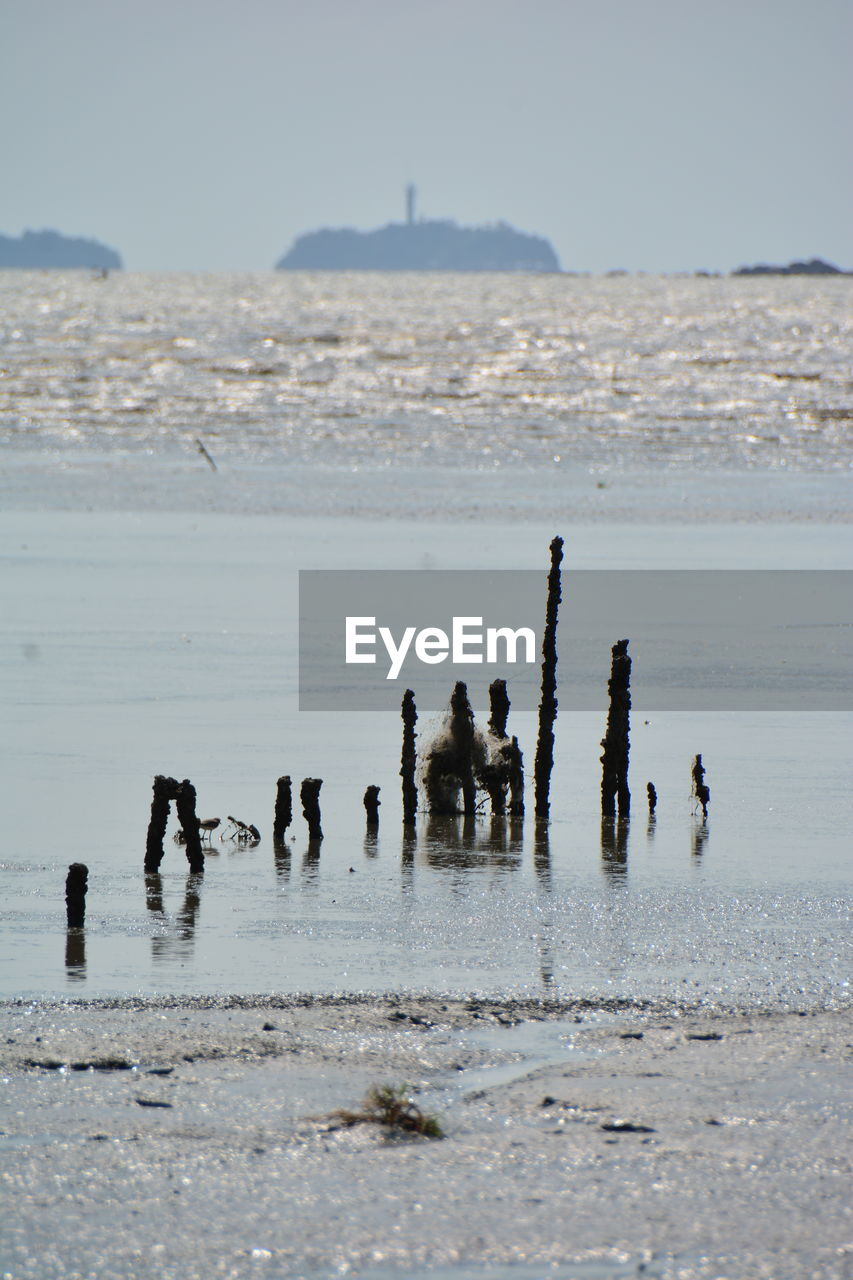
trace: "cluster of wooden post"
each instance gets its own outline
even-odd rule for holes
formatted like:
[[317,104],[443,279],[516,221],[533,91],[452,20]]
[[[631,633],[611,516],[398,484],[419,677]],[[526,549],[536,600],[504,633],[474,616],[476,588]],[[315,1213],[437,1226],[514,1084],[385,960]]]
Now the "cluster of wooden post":
[[191,872],[203,872],[205,863],[201,842],[199,821],[195,811],[196,791],[188,778],[179,783],[173,778],[158,775],[154,780],[151,813],[146,842],[145,871],[152,874],[158,870],[164,856],[163,841],[165,836],[171,802],[174,800],[184,839],[185,849]]
[[[454,686],[445,727],[424,753],[422,779],[430,814],[458,814],[460,793],[464,815],[474,815],[478,788],[487,791],[494,816],[521,817],[524,813],[524,766],[517,738],[506,733],[510,704],[505,680],[497,679],[489,686],[490,712],[487,735],[476,729],[466,685],[460,681]],[[602,757],[601,810],[603,819],[628,819],[630,804],[628,778],[631,695],[630,690],[631,666],[627,639],[612,646],[608,712]],[[556,634],[561,593],[562,537],[551,540],[545,624],[543,633],[541,692],[534,772],[535,814],[538,819],[549,818],[557,697],[557,655]],[[171,801],[175,804],[191,872],[205,870],[195,790],[190,782],[159,775],[155,777],[144,868],[149,873],[159,870]],[[416,729],[418,719],[413,690],[406,690],[402,703],[403,735],[400,774],[402,781],[403,821],[407,830],[414,826],[418,805]],[[322,780],[308,777],[301,782],[300,798],[311,841],[323,840],[319,799]],[[278,778],[273,827],[274,842],[280,846],[293,819],[292,779],[286,775]],[[85,916],[86,867],[72,864],[67,884],[69,921]],[[692,771],[694,795],[707,818],[710,791],[705,782],[701,755],[696,755]],[[376,829],[379,819],[379,785],[366,787],[364,805],[368,827]],[[649,814],[654,815],[658,797],[653,783],[647,784]]]

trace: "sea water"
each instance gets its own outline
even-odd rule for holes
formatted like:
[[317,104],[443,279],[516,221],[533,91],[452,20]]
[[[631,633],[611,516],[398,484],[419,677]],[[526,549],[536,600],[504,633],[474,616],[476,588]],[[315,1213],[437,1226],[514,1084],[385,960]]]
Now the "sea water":
[[[0,990],[5,997],[134,993],[408,991],[798,1007],[828,1007],[848,999],[849,782],[851,719],[847,712],[664,712],[635,719],[632,732],[633,821],[617,844],[598,822],[601,716],[560,711],[550,825],[420,817],[415,839],[403,836],[399,787],[400,720],[394,715],[297,711],[296,576],[299,568],[541,568],[545,579],[549,538],[566,537],[566,568],[850,568],[850,281],[379,275],[149,276],[2,272],[0,697],[4,709]],[[146,883],[141,870],[154,774],[193,779],[202,816],[221,816],[201,879],[191,877],[170,825],[160,884]],[[276,778],[322,776],[323,846],[311,848],[299,807],[284,850],[270,840]],[[64,877],[73,860],[90,867],[86,934],[65,933]],[[693,811],[689,765],[702,751],[713,796],[707,823]],[[264,839],[253,849],[220,839],[228,813],[259,826]],[[532,769],[536,717],[514,710],[510,722]],[[361,799],[367,784],[382,786],[379,833],[367,833]],[[648,779],[661,796],[654,821],[644,807]],[[485,715],[485,690],[471,684],[476,712]]]

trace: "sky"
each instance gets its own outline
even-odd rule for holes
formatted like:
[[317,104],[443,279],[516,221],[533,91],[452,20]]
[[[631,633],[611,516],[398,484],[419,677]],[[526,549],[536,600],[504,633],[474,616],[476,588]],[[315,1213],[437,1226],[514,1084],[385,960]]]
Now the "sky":
[[476,225],[500,220],[550,239],[565,270],[679,272],[818,257],[853,269],[853,3],[849,0],[0,0],[0,234],[47,228],[96,238],[118,250],[131,270],[267,270],[301,233],[324,225],[372,228],[403,219],[405,184],[416,183],[419,214]]

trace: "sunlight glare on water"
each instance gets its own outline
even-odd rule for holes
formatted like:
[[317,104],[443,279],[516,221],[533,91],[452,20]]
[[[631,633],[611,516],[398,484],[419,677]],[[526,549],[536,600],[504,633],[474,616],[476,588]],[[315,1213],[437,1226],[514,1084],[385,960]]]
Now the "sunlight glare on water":
[[0,442],[18,445],[70,445],[98,450],[182,450],[202,435],[218,456],[260,462],[285,454],[291,462],[359,463],[454,460],[486,470],[513,464],[749,467],[838,469],[849,465],[851,312],[848,280],[533,276],[416,276],[375,273],[285,273],[250,276],[161,276],[118,273],[97,281],[83,273],[3,273],[0,282],[5,373],[0,385]]

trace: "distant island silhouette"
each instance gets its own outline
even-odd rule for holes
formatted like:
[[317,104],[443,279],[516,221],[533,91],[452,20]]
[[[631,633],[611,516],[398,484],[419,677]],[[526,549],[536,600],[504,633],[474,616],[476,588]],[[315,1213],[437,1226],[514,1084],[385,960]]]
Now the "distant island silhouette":
[[808,261],[798,261],[792,262],[786,266],[762,264],[750,266],[743,266],[731,273],[736,276],[767,275],[842,275],[849,274],[836,266],[816,258]]
[[503,222],[479,227],[464,227],[451,220],[415,219],[415,187],[409,186],[406,192],[407,221],[367,231],[345,228],[325,228],[300,235],[289,250],[276,264],[276,269],[290,270],[487,271],[559,272],[561,266],[549,241],[541,237],[519,231]]
[[34,269],[57,268],[85,268],[102,270],[121,269],[123,265],[120,255],[112,249],[94,240],[64,236],[55,230],[27,231],[17,238],[0,235],[0,268]]

